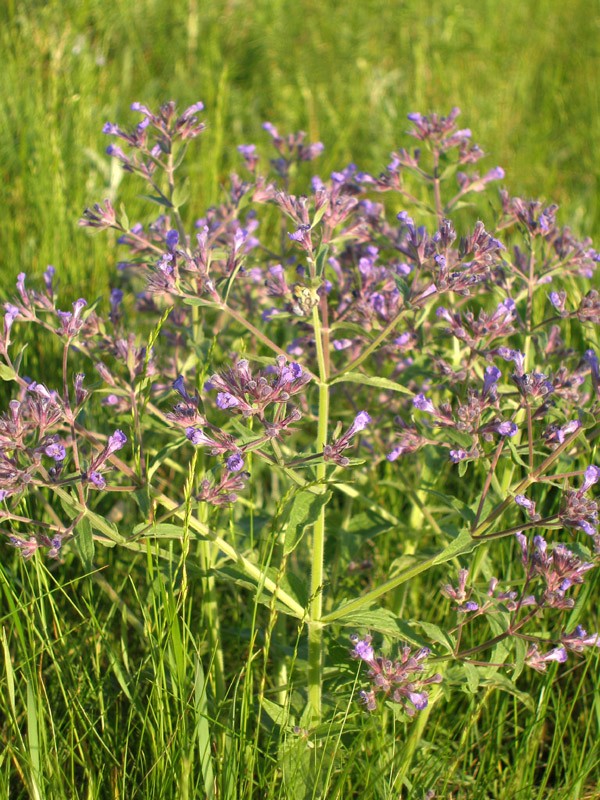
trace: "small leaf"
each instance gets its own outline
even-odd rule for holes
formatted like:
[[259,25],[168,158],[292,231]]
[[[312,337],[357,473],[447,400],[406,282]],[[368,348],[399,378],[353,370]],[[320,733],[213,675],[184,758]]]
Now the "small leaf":
[[463,529],[447,546],[447,547],[432,559],[432,564],[442,564],[460,555],[468,554],[478,547],[478,542],[473,540],[468,529]]
[[468,687],[471,694],[475,694],[477,691],[479,686],[480,678],[479,672],[476,667],[472,664],[468,663],[464,663],[463,666]]
[[277,725],[283,727],[287,725],[289,716],[289,710],[271,701],[265,697],[262,701],[262,709],[266,712],[276,726]]
[[5,364],[0,364],[0,379],[7,381],[15,380],[17,376],[15,370],[11,367]]
[[151,202],[162,206],[168,208],[173,208],[172,204],[167,198],[159,196],[147,195],[137,195],[138,198],[147,200]]
[[289,516],[284,542],[284,555],[288,555],[295,549],[302,539],[307,527],[316,522],[322,509],[327,503],[331,497],[331,491],[327,491],[321,494],[316,494],[307,490],[298,493],[294,499]]
[[76,526],[75,531],[76,534],[74,540],[76,548],[82,562],[84,569],[88,572],[92,571],[93,567],[94,548],[94,542],[90,520],[86,517],[83,517]]
[[172,203],[174,208],[177,209],[184,205],[190,197],[190,182],[188,177],[183,184],[175,187],[172,197]]
[[387,390],[407,394],[413,396],[415,393],[405,386],[389,379],[377,376],[372,376],[357,372],[346,372],[338,377],[334,377],[329,383],[332,385],[342,382],[350,382],[373,386]]
[[454,640],[449,635],[436,625],[428,622],[419,622],[418,624],[431,642],[436,642],[446,649],[451,653],[453,652],[455,644]]

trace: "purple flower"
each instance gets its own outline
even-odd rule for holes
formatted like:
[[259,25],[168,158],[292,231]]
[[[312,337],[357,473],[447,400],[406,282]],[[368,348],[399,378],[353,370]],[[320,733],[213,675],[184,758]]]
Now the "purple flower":
[[220,392],[217,394],[216,403],[217,407],[223,410],[235,407],[239,405],[239,400],[230,393],[228,392]]
[[583,360],[590,366],[592,374],[596,381],[600,383],[600,375],[598,359],[596,354],[593,349],[589,349],[584,353]]
[[450,458],[453,463],[456,464],[463,460],[467,458],[469,454],[463,449],[456,450],[450,450],[449,453]]
[[498,381],[501,376],[501,370],[495,366],[488,366],[485,370],[483,393],[484,396],[493,388]]
[[354,421],[349,429],[347,433],[348,438],[365,429],[370,422],[372,421],[370,415],[365,411],[361,411],[356,417]]
[[238,453],[234,453],[226,459],[226,465],[227,469],[231,472],[238,472],[244,468],[244,460],[242,454]]
[[495,429],[500,435],[512,437],[518,433],[518,428],[516,424],[509,421],[505,421],[498,424]]
[[586,470],[584,476],[584,481],[577,493],[580,496],[587,492],[591,486],[597,482],[600,478],[600,469],[594,465],[590,465]]
[[127,438],[125,434],[120,430],[116,430],[114,434],[109,437],[106,448],[107,455],[111,454],[122,448],[127,442]]
[[354,646],[352,653],[353,657],[363,660],[369,663],[373,661],[374,657],[374,651],[370,643],[371,641],[371,637],[367,635],[362,641],[355,633],[350,638]]
[[413,402],[414,407],[419,410],[423,411],[430,414],[435,414],[437,413],[433,404],[429,399],[428,400],[422,392],[414,397]]
[[169,230],[166,235],[166,245],[169,250],[173,251],[177,245],[179,240],[179,234],[177,230]]
[[106,483],[104,478],[100,472],[93,471],[89,473],[89,478],[96,488],[100,489],[104,489],[106,487]]
[[577,625],[571,634],[562,633],[561,638],[561,642],[566,648],[579,653],[583,652],[583,647],[590,646],[600,647],[600,635],[596,633],[588,635],[585,629],[583,629],[581,625]]
[[348,348],[352,346],[354,340],[348,339],[334,339],[332,343],[335,350],[340,351]]
[[57,442],[50,444],[46,446],[44,451],[46,455],[52,458],[56,461],[59,462],[64,460],[66,456],[66,452],[65,447],[61,444]]

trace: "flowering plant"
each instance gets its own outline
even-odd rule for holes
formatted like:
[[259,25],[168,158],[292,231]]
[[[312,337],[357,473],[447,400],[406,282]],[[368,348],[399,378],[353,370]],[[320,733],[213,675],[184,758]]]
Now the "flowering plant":
[[[4,532],[26,559],[38,552],[59,560],[75,549],[88,570],[100,556],[97,546],[143,552],[151,541],[167,559],[167,542],[180,541],[185,564],[199,560],[216,707],[226,702],[234,667],[225,665],[218,587],[227,580],[269,608],[268,635],[283,644],[307,628],[307,651],[295,665],[281,646],[270,680],[283,709],[294,685],[306,685],[304,721],[316,727],[338,679],[324,673],[325,642],[341,627],[352,630],[352,656],[369,667],[361,697],[372,713],[380,701],[408,717],[428,707],[430,686],[472,685],[474,667],[489,681],[502,668],[515,680],[526,665],[540,672],[600,643],[578,623],[580,588],[600,554],[594,457],[600,377],[596,352],[600,297],[589,285],[600,257],[590,244],[556,222],[556,206],[520,200],[501,189],[495,222],[487,225],[471,217],[480,197],[505,177],[499,166],[481,174],[473,167],[484,155],[453,109],[448,116],[409,114],[410,134],[420,146],[396,151],[379,176],[359,171],[355,164],[305,185],[306,168],[324,149],[301,133],[284,136],[270,123],[263,125],[276,154],[266,166],[255,144],[238,147],[245,175],[233,174],[222,203],[205,211],[189,231],[183,211],[191,193],[179,176],[188,147],[203,131],[201,102],[180,113],[169,102],[156,112],[134,102],[141,119],[130,131],[108,122],[103,131],[117,140],[106,152],[150,188],[145,200],[161,208],[158,217],[134,224],[109,199],[84,211],[82,227],[116,231],[125,254],[108,301],[75,300],[71,311],[60,310],[54,268],[47,267],[41,288],[29,288],[21,273],[16,296],[5,303],[1,377],[15,383],[16,396],[0,420],[0,487]],[[23,351],[11,337],[25,323],[39,326],[62,344],[62,379],[56,388],[33,382],[22,374]],[[431,571],[454,616],[443,627],[402,613],[389,598]],[[126,528],[105,519],[113,498],[131,498]],[[374,654],[372,634],[402,641],[398,657]],[[382,564],[373,540],[384,531],[399,557]],[[440,577],[451,562],[459,570],[456,586]],[[261,681],[258,702],[265,707],[265,680]],[[505,540],[504,559],[493,556]]]

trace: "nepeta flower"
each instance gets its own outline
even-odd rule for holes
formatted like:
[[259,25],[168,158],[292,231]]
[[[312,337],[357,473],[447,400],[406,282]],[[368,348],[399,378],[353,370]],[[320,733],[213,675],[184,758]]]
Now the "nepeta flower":
[[58,442],[54,442],[46,446],[44,450],[45,454],[53,459],[58,462],[64,460],[66,456],[66,451],[64,446]]
[[551,650],[544,654],[539,653],[539,649],[537,643],[530,646],[525,659],[525,663],[532,668],[540,672],[545,672],[547,668],[548,663],[552,661],[563,663],[567,660],[567,650],[563,647],[558,647]]
[[231,472],[238,472],[244,468],[244,461],[243,457],[241,453],[234,453],[226,459],[226,463],[227,469]]

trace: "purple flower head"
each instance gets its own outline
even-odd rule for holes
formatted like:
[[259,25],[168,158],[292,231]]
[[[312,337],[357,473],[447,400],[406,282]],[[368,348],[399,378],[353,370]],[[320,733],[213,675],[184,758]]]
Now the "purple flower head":
[[349,339],[334,339],[332,342],[333,346],[336,351],[340,351],[348,348],[353,345],[353,340]]
[[528,498],[524,495],[520,494],[515,496],[515,502],[519,505],[523,507],[527,510],[531,510],[534,506],[534,503]]
[[173,382],[172,386],[186,402],[190,402],[191,399],[185,387],[184,379],[183,375],[179,375],[175,381]]
[[560,313],[564,312],[565,303],[566,299],[566,292],[550,292],[549,297],[550,301],[556,310]]
[[10,343],[9,339],[11,330],[15,320],[17,319],[20,313],[19,309],[15,306],[7,302],[4,307],[6,311],[4,318],[4,333],[5,347]]
[[449,453],[450,458],[453,463],[456,464],[469,457],[468,452],[463,449],[459,449],[457,450],[450,450]]
[[556,661],[563,664],[567,659],[567,652],[564,647],[554,648],[543,656],[538,650],[538,646],[535,644],[530,647],[525,659],[527,665],[540,672],[544,672],[547,668],[547,663],[551,661]]
[[52,265],[48,265],[46,270],[43,275],[45,284],[48,291],[51,296],[53,293],[53,279],[55,275],[56,271]]
[[235,453],[226,458],[226,465],[227,469],[231,472],[238,472],[244,468],[244,461],[243,457],[241,453]]
[[592,374],[596,381],[600,383],[600,374],[599,367],[598,358],[596,354],[593,349],[589,349],[584,353],[583,360],[590,366]]
[[436,410],[431,400],[427,399],[422,392],[414,397],[413,402],[414,407],[419,410],[431,414],[437,414]]
[[600,647],[600,635],[596,633],[588,635],[585,629],[583,629],[581,625],[577,625],[570,635],[566,633],[561,634],[561,641],[564,647],[578,653],[583,652],[584,647],[591,646]]
[[369,663],[374,660],[374,651],[371,645],[371,637],[367,635],[362,641],[355,633],[350,638],[354,646],[352,653],[352,657],[361,659]]
[[183,121],[187,121],[191,116],[204,109],[204,104],[202,101],[198,101],[187,108],[182,114],[180,119]]
[[600,468],[590,464],[586,470],[584,476],[584,481],[577,493],[580,496],[587,492],[591,486],[595,484],[600,478]]
[[280,138],[277,128],[273,124],[269,122],[264,122],[261,127],[266,131],[275,139]]
[[179,234],[177,230],[169,230],[166,235],[166,245],[169,251],[173,251],[176,247],[179,241]]
[[372,421],[370,415],[365,411],[361,411],[355,418],[352,424],[348,430],[346,434],[348,438],[365,429],[370,422]]
[[495,429],[500,435],[512,437],[518,433],[518,426],[514,423],[509,421],[505,421],[498,424]]
[[65,447],[61,444],[57,442],[50,444],[46,446],[44,451],[46,455],[54,459],[55,461],[60,462],[64,460],[66,456],[66,452]]
[[25,283],[26,273],[20,272],[17,277],[16,287],[24,303],[28,306],[29,300],[25,287]]
[[498,347],[497,352],[505,361],[513,361],[518,375],[523,375],[524,371],[524,355],[521,351],[515,350],[505,347]]
[[483,393],[484,397],[496,384],[501,376],[501,370],[495,366],[488,366],[485,370]]
[[120,135],[120,131],[118,125],[114,123],[107,121],[102,128],[102,133],[109,135]]
[[239,400],[230,393],[228,392],[220,392],[217,394],[216,403],[217,407],[223,410],[235,407],[239,405]]
[[135,101],[130,105],[130,110],[139,112],[149,117],[153,116],[152,112],[144,105],[139,102]]
[[240,145],[236,148],[244,158],[253,158],[256,154],[256,144],[250,144],[248,145]]
[[107,442],[106,449],[107,454],[111,454],[121,449],[127,442],[127,438],[125,434],[120,430],[116,430],[114,434],[109,437]]
[[106,483],[104,478],[102,474],[96,471],[91,471],[89,475],[89,480],[93,483],[95,487],[102,490],[106,487]]

